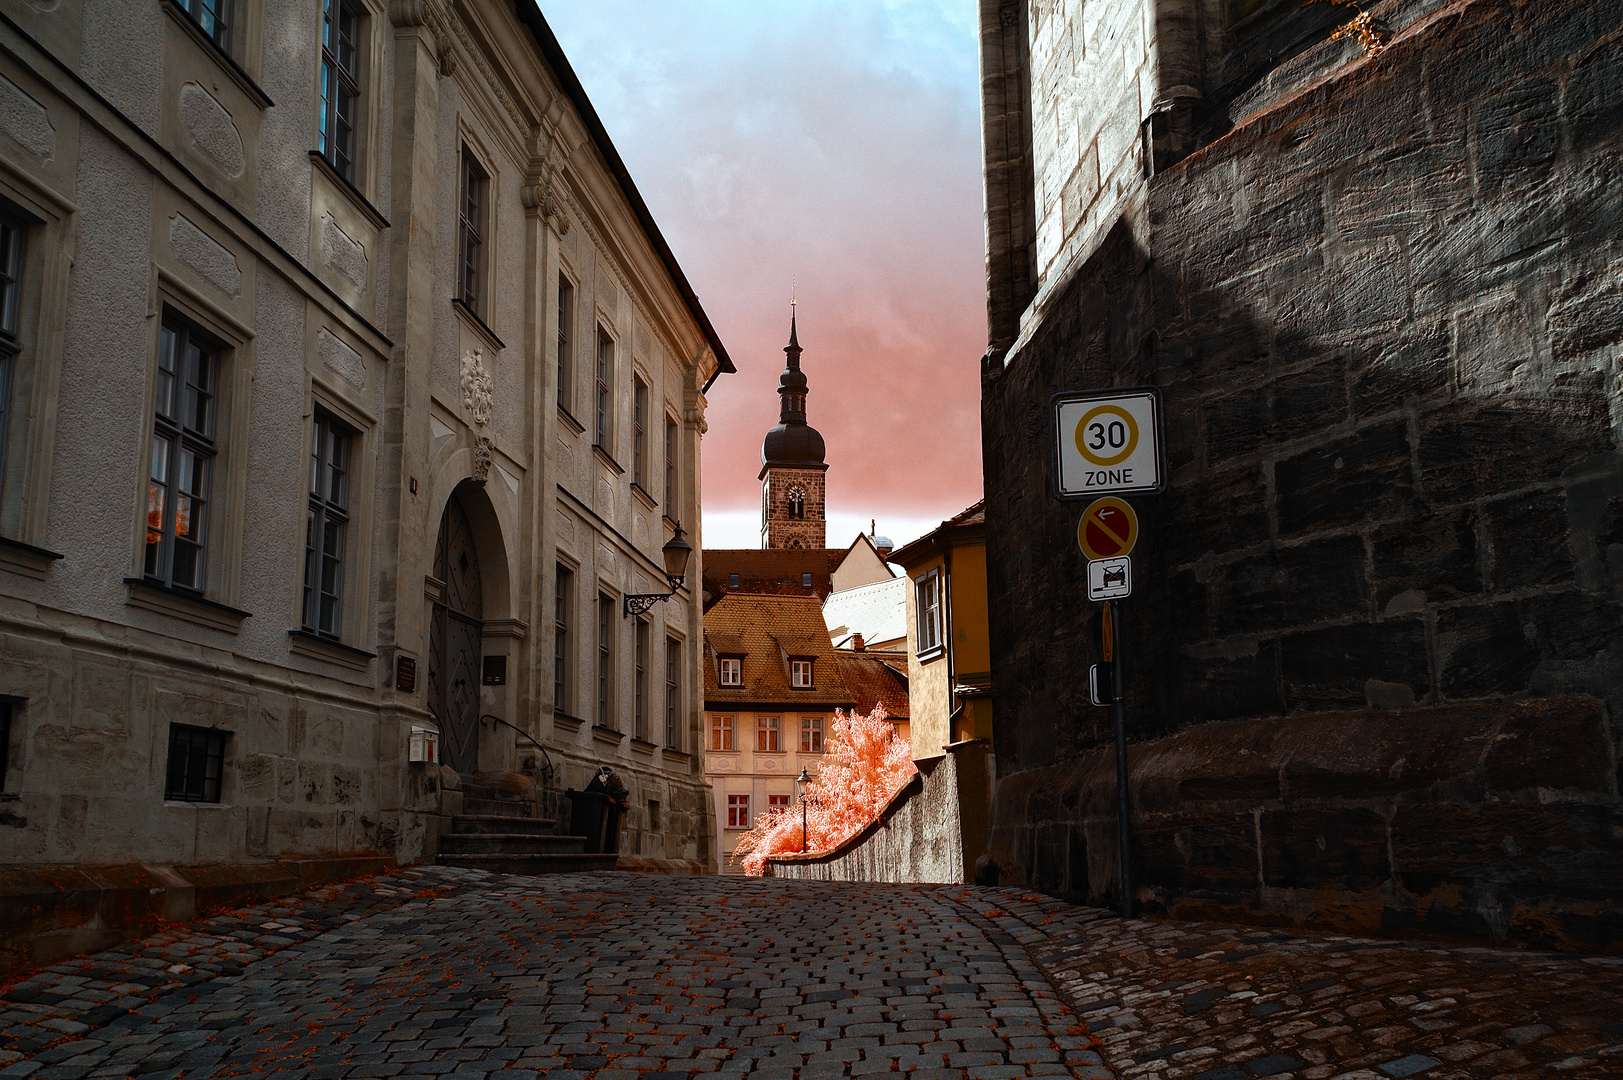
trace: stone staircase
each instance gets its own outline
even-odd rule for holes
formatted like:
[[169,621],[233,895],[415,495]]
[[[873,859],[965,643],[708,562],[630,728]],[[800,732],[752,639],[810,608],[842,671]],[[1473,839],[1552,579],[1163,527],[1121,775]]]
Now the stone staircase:
[[453,830],[441,835],[437,864],[514,874],[536,875],[608,870],[615,869],[617,855],[584,853],[585,837],[556,835],[557,820],[537,816],[535,800],[501,781],[476,775],[463,777],[463,813],[453,818]]

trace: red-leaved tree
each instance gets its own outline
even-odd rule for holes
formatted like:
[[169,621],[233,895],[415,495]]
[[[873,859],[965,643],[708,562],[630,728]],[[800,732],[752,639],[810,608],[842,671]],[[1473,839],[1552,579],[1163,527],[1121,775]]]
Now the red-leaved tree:
[[[915,772],[908,743],[900,738],[884,707],[878,704],[868,716],[836,710],[817,774],[806,790],[804,849],[815,853],[832,850],[871,822]],[[802,851],[802,806],[771,810],[740,838],[732,857],[741,861],[748,875],[762,876],[767,858]]]

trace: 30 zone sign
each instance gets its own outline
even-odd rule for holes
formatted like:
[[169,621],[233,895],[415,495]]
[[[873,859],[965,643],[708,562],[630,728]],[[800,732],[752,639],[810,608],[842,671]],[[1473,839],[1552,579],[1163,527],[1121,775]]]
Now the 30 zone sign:
[[1054,402],[1056,422],[1056,489],[1060,498],[1090,498],[1109,493],[1158,492],[1164,488],[1160,394],[1156,387],[1142,387],[1056,395]]

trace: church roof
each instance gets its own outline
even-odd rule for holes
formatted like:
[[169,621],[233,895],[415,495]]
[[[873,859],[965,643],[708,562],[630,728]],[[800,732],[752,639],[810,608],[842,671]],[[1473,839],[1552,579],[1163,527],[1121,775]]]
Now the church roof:
[[767,433],[762,445],[762,477],[771,466],[826,469],[826,449],[822,435],[806,423],[807,378],[800,368],[800,356],[803,350],[798,343],[795,317],[792,313],[789,343],[784,349],[787,358],[786,367],[781,376],[778,391],[780,398],[780,421]]

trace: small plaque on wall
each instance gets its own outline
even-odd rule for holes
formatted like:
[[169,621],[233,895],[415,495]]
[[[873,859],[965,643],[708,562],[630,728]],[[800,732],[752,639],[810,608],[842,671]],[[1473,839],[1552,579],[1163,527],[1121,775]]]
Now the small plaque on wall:
[[503,655],[483,656],[482,681],[483,685],[505,685],[507,673],[507,657]]
[[396,657],[396,689],[402,692],[409,693],[414,693],[417,674],[417,662],[415,658],[402,655]]

